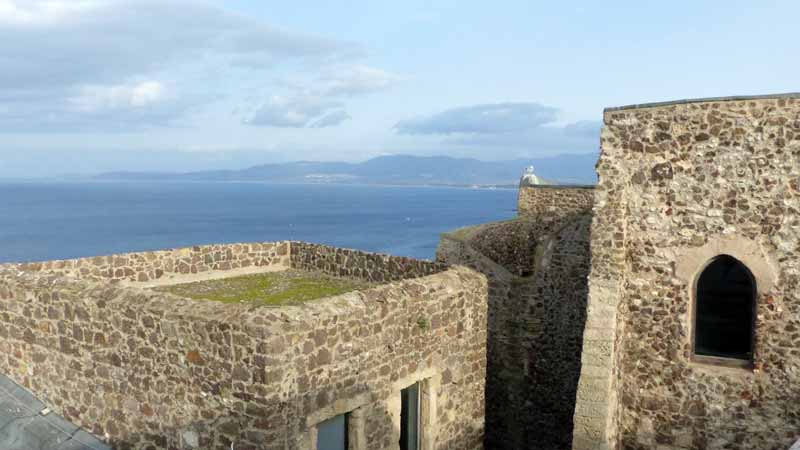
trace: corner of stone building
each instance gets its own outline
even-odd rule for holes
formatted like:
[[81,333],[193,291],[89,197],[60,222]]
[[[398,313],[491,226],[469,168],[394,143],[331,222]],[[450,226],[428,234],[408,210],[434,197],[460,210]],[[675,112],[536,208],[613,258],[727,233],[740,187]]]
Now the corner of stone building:
[[589,227],[594,195],[594,186],[525,185],[521,183],[518,195],[518,218],[466,227],[442,235],[437,252],[437,261],[465,265],[486,275],[488,282],[488,321],[485,447],[500,450],[526,448],[561,450],[571,447],[575,399],[580,369],[580,341],[583,337],[586,305],[586,286],[589,268]]
[[601,152],[597,164],[598,186],[592,191],[591,256],[586,320],[581,355],[581,369],[575,408],[572,450],[615,450],[618,446],[618,394],[617,375],[619,364],[617,348],[620,332],[618,328],[617,311],[623,291],[622,276],[625,269],[625,210],[622,193],[625,186],[617,183],[622,177],[618,169],[613,163],[619,150],[613,133],[609,129],[607,114],[604,118],[606,124],[601,133]]
[[[723,442],[732,448],[788,448],[796,438],[797,418],[787,413],[785,400],[795,394],[796,370],[786,370],[795,357],[784,351],[794,338],[783,331],[790,303],[798,298],[786,288],[796,286],[796,208],[798,192],[793,152],[800,148],[799,94],[689,100],[606,109],[604,116],[592,228],[590,292],[572,449],[655,448],[657,433],[659,449],[718,447]],[[686,349],[689,333],[679,331],[680,339],[665,339],[665,348],[656,350],[646,338],[657,340],[663,330],[685,330],[692,326],[687,311],[691,311],[694,283],[708,262],[722,254],[733,256],[750,270],[762,295],[756,329],[756,358],[769,359],[768,370],[722,372],[693,364]],[[638,327],[646,313],[629,309],[637,300],[658,306],[667,295],[676,308],[649,326]],[[648,392],[640,393],[634,380],[666,372],[666,368],[681,372],[685,380],[656,381]],[[759,403],[739,408],[742,393],[769,370],[769,378],[761,378]],[[651,409],[631,406],[657,389],[669,391],[670,395],[654,395]],[[686,411],[696,403],[716,410],[698,420]],[[643,426],[648,429],[646,439],[637,431]]]

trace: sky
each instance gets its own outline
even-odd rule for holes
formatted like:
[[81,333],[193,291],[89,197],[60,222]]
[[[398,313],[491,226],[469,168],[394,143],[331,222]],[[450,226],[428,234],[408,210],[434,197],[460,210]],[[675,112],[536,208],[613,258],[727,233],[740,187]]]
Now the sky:
[[386,154],[446,155],[491,160],[546,157],[566,153],[597,152],[603,107],[688,98],[800,91],[800,44],[796,25],[800,1],[536,1],[385,1],[143,0],[0,0],[0,178],[32,178],[122,170],[175,171],[241,168],[256,164],[299,160],[358,161]]

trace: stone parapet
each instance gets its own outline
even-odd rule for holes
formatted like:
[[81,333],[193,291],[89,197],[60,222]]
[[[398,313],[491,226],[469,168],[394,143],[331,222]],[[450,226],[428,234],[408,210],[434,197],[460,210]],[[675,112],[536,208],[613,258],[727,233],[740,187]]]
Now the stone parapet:
[[[191,300],[130,285],[97,280],[91,270],[80,279],[82,264],[43,263],[40,267],[8,265],[0,267],[0,370],[73,422],[108,440],[117,449],[268,449],[313,450],[317,424],[337,414],[350,413],[354,443],[358,450],[396,448],[399,437],[400,390],[415,382],[422,382],[426,449],[483,449],[486,364],[487,278],[465,267],[420,266],[396,278],[408,277],[369,289],[290,306],[274,308]],[[388,267],[413,267],[405,258],[394,262],[349,250],[347,255],[365,270],[351,275],[383,273],[389,279]],[[260,248],[283,252],[278,245],[255,244]]]
[[591,209],[594,199],[594,186],[543,185],[520,187],[518,197],[518,213],[520,217],[530,217],[539,220],[551,220],[584,212]]
[[292,248],[290,261],[293,268],[310,271],[319,271],[334,276],[357,278],[372,282],[386,282],[434,274],[446,269],[445,265],[434,262],[390,255],[374,253],[368,253],[356,250],[302,242],[291,242]]
[[141,252],[73,259],[5,265],[26,272],[44,272],[75,276],[83,279],[140,282],[149,282],[165,278],[218,271],[224,271],[256,267],[278,266],[289,267],[289,242],[266,242],[264,243],[224,244],[206,245],[175,249]]

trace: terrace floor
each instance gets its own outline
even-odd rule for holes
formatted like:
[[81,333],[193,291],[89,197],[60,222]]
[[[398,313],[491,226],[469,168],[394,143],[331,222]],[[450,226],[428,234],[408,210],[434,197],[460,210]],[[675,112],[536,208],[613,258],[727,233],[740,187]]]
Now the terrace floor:
[[191,299],[216,301],[224,303],[242,303],[260,306],[275,306],[291,304],[297,304],[311,300],[333,296],[353,291],[366,289],[375,286],[375,284],[360,280],[335,277],[315,272],[309,272],[292,269],[281,270],[196,281],[185,283],[152,287],[155,291],[165,292]]

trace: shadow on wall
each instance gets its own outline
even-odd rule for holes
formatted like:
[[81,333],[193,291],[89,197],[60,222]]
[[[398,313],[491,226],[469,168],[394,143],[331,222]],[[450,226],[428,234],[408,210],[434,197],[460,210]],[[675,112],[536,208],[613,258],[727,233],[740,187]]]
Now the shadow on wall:
[[581,369],[581,353],[586,313],[590,259],[590,211],[571,214],[558,220],[524,217],[509,221],[476,226],[443,235],[437,254],[437,260],[450,264],[462,264],[484,273],[489,281],[486,404],[486,448],[492,450],[531,448],[542,450],[563,450],[571,447],[576,391]]
[[[212,419],[194,422],[182,428],[163,428],[159,434],[143,433],[132,433],[124,439],[118,439],[111,442],[115,450],[154,450],[158,449],[181,450],[207,449],[212,450],[287,450],[316,450],[309,428],[302,425],[308,414],[307,410],[321,410],[330,406],[331,401],[330,396],[315,391],[304,395],[271,403],[268,409],[250,401],[241,411],[237,411],[241,405],[232,404],[227,407],[227,411],[221,413]],[[369,399],[369,404],[364,406],[366,421],[364,429],[386,431],[385,424],[392,423],[391,413],[382,405],[379,394],[370,391],[364,385],[352,392],[361,392],[360,396]],[[392,437],[399,438],[399,429],[393,435],[385,437],[382,448],[388,448],[392,443]],[[378,437],[370,433],[369,443],[376,444]],[[242,436],[243,438],[232,441],[231,436]],[[168,440],[167,436],[175,437]]]
[[[254,403],[249,403],[244,410],[236,412],[237,406],[231,404],[225,412],[212,419],[193,422],[182,428],[165,427],[157,435],[149,433],[132,433],[124,439],[111,440],[114,450],[155,450],[159,449],[180,450],[316,450],[318,437],[316,431],[319,420],[307,424],[308,410],[320,411],[341,409],[340,402],[325,393],[313,392],[280,402],[276,415],[274,405],[270,405],[271,413]],[[353,390],[365,403],[353,410],[347,409],[336,411],[335,415],[346,414],[347,448],[355,450],[396,449],[401,438],[399,394],[396,402],[387,401],[384,393],[372,390],[367,385],[360,385]],[[430,410],[421,405],[425,417],[420,419],[419,430],[421,448],[462,450],[483,448],[483,429],[477,429],[463,422],[454,435],[451,429],[445,430],[450,438],[445,440],[436,439],[445,433],[428,434],[435,428],[435,420],[427,416]],[[230,436],[243,436],[242,440],[231,440]],[[436,390],[434,397],[442,396],[441,390]],[[389,411],[392,405],[397,406],[394,411]],[[323,448],[340,448],[334,445]]]
[[[85,269],[93,276],[89,263],[124,265],[142,261],[159,261],[159,255],[120,255],[80,261],[47,263],[23,272],[16,266],[0,266],[0,370],[72,421],[99,436],[109,436],[117,449],[262,449],[309,450],[307,427],[344,412],[363,409],[364,446],[352,448],[375,450],[397,448],[396,420],[385,420],[398,408],[400,391],[417,381],[440,378],[435,387],[437,449],[480,450],[483,437],[487,284],[484,276],[459,266],[439,272],[436,264],[308,244],[309,260],[318,269],[360,275],[367,279],[393,279],[399,273],[415,277],[295,306],[270,308],[192,300],[131,285],[82,279],[53,271]],[[177,257],[204,263],[202,248],[163,252],[161,259]],[[152,269],[141,263],[142,274]],[[240,244],[242,254],[253,253]]]

